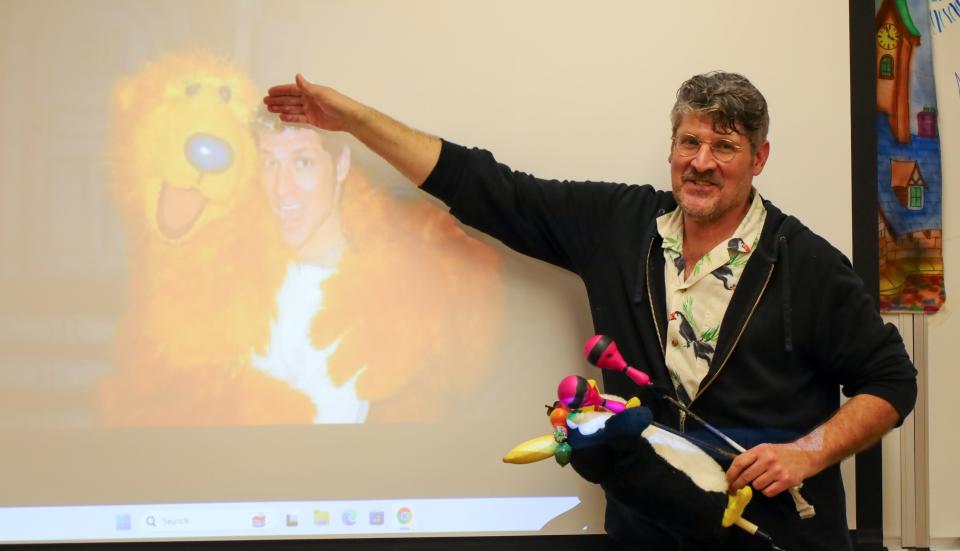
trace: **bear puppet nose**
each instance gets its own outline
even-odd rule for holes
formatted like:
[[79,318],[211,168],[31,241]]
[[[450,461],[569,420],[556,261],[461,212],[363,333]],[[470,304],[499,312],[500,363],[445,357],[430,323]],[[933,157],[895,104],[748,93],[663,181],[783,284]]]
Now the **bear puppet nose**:
[[233,159],[233,151],[230,145],[222,139],[206,133],[195,133],[185,141],[185,154],[190,163],[202,173],[211,173],[224,171],[231,166]]

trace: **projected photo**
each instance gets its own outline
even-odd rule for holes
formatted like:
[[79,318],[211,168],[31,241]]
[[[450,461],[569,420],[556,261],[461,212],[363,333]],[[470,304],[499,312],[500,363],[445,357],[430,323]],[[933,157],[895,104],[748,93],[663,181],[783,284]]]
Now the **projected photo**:
[[371,181],[354,162],[350,144],[333,135],[286,125],[256,107],[261,97],[248,77],[232,64],[207,54],[183,54],[159,58],[115,84],[109,145],[111,190],[127,231],[128,269],[125,310],[116,332],[114,362],[97,390],[99,420],[104,425],[147,426],[337,423],[438,420],[486,379],[503,308],[499,258],[490,248],[463,232],[445,212],[420,198],[409,197]]
[[[391,546],[416,548],[427,537],[456,549],[499,536],[601,541],[605,525],[605,492],[551,460],[521,468],[501,461],[504,453],[545,429],[557,383],[567,376],[600,377],[583,356],[584,340],[606,328],[611,313],[591,308],[582,277],[557,265],[538,261],[454,221],[445,207],[350,134],[282,124],[260,106],[270,87],[293,82],[298,73],[433,136],[488,151],[506,167],[545,179],[646,184],[668,191],[669,114],[678,84],[693,74],[716,68],[744,73],[763,90],[778,121],[770,130],[775,153],[757,189],[847,253],[851,250],[849,196],[836,193],[851,170],[850,88],[848,5],[822,1],[814,11],[802,2],[698,2],[695,17],[686,2],[609,2],[598,17],[584,17],[582,2],[527,1],[161,0],[5,0],[0,23],[0,261],[0,544],[130,545],[245,540],[245,546]],[[757,22],[790,21],[820,31],[801,48],[776,23],[725,34],[723,49],[707,45],[717,28],[741,28],[744,12]],[[609,279],[643,313],[642,266],[625,263]],[[614,264],[605,235],[578,264],[591,278]]]

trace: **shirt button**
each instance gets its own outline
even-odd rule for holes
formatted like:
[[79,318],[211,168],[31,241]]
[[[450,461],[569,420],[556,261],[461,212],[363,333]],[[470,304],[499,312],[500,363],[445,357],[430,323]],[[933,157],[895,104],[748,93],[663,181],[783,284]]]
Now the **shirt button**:
[[687,289],[685,288],[680,288],[677,290],[681,293],[685,293]]
[[680,344],[679,343],[678,339],[674,338],[673,338],[671,342],[672,346],[676,347]]

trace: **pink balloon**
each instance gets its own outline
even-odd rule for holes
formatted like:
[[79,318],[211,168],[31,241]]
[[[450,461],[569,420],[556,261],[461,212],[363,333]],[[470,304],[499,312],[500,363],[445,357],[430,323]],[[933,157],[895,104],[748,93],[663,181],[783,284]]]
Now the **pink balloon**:
[[650,377],[645,373],[628,365],[622,356],[615,342],[607,336],[598,334],[587,340],[584,351],[585,358],[592,364],[602,369],[613,370],[623,372],[637,384],[641,386],[651,385]]

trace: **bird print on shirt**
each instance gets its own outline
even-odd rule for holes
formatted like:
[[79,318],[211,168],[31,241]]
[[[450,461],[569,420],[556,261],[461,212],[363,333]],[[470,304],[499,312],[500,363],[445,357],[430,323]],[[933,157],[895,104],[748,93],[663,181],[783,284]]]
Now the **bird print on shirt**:
[[729,240],[727,246],[728,250],[732,252],[750,253],[752,249],[742,238],[736,237]]
[[730,258],[726,265],[720,266],[712,271],[711,274],[722,282],[725,290],[732,291],[736,288],[736,282],[739,278],[739,273],[745,265],[748,259],[750,253],[756,245],[756,241],[753,248],[749,245],[741,238],[737,237],[728,240],[727,247]]
[[684,271],[685,267],[685,260],[682,255],[678,255],[673,259],[673,263],[677,271],[678,277]]
[[737,283],[730,283],[734,275],[732,269],[727,265],[723,265],[712,271],[711,274],[722,282],[725,289],[731,291],[735,289]]
[[679,321],[679,332],[681,337],[685,342],[685,347],[693,347],[694,356],[705,361],[709,364],[712,360],[715,349],[713,344],[717,338],[719,327],[713,327],[701,333],[698,329],[692,313],[693,307],[693,301],[689,299],[682,304],[683,311],[675,310],[669,316],[670,321]]

